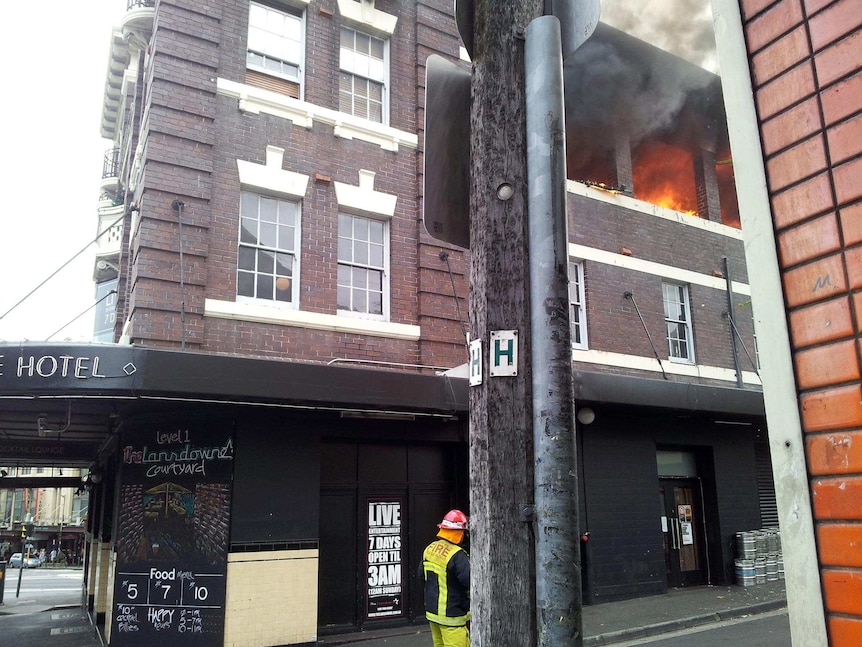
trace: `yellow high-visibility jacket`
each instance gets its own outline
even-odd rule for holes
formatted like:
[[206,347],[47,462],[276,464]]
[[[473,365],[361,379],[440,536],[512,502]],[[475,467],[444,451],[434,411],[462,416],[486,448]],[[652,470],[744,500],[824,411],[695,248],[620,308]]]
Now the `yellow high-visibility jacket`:
[[447,626],[464,626],[470,618],[470,569],[469,556],[461,547],[444,539],[440,539],[427,546],[423,554],[423,569],[425,581],[425,600],[426,618],[430,621]]

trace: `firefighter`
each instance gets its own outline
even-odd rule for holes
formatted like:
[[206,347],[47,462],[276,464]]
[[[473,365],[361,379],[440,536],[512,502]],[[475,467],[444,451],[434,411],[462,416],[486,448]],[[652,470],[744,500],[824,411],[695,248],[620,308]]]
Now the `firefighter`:
[[470,593],[470,567],[469,556],[461,546],[468,524],[468,518],[461,510],[453,509],[448,512],[438,525],[437,539],[427,546],[423,554],[423,572],[425,583],[425,602],[426,616],[430,625],[434,647],[469,647]]

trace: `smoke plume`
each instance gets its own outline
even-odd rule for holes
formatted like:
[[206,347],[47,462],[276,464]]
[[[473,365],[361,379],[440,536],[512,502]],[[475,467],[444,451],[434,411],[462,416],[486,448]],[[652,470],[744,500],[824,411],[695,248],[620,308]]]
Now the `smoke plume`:
[[710,71],[717,72],[717,63],[715,53],[715,39],[712,21],[712,12],[709,0],[644,0],[635,4],[624,0],[602,0],[601,21]]
[[581,139],[593,136],[607,141],[610,132],[626,132],[632,145],[672,126],[678,128],[677,120],[684,106],[706,88],[716,81],[716,77],[702,68],[602,23],[589,40],[566,61],[564,68],[568,132],[576,131]]

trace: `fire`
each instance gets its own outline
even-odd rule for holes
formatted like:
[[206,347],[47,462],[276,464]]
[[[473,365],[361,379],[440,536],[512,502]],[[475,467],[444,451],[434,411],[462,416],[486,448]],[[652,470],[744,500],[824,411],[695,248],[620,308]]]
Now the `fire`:
[[633,156],[634,197],[652,204],[698,216],[698,207],[692,155],[688,151],[654,140],[645,142],[638,147]]

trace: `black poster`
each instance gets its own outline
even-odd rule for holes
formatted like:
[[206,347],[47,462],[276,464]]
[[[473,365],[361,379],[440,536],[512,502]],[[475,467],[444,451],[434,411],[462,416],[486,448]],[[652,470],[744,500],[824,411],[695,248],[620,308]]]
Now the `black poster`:
[[375,619],[397,617],[403,615],[402,558],[401,548],[402,544],[402,501],[398,499],[377,500],[368,499],[367,565],[367,587],[366,591],[367,607],[366,615],[368,619]]
[[231,485],[233,469],[233,440],[231,431],[208,427],[166,427],[123,434],[119,511],[116,539],[117,562],[112,613],[111,645],[214,645],[223,643],[226,562],[229,538]]

